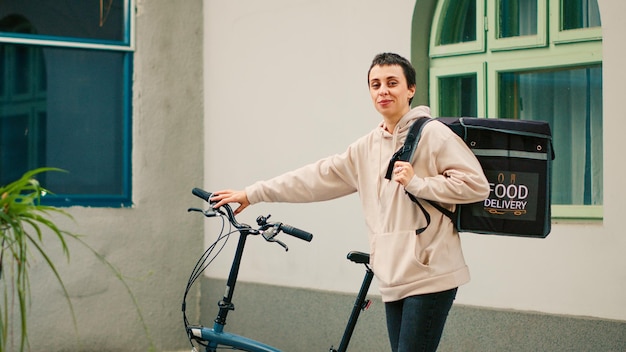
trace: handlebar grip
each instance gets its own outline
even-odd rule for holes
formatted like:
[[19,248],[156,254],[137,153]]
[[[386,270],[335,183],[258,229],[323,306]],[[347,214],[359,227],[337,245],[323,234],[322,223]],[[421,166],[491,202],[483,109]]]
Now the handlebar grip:
[[305,231],[286,224],[281,224],[280,229],[284,232],[288,234],[306,241],[309,242],[312,240],[313,236],[311,233]]
[[205,191],[199,188],[193,188],[192,193],[194,195],[208,202],[210,197],[211,197],[212,193]]

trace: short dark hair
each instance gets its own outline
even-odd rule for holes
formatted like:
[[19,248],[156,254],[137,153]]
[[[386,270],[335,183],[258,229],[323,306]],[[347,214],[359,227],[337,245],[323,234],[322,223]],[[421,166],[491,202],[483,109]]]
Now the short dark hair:
[[[403,57],[397,54],[393,53],[381,53],[376,55],[373,60],[368,71],[368,87],[369,85],[369,76],[372,68],[377,65],[381,66],[392,65],[399,65],[403,70],[408,87],[416,86],[416,74],[415,70],[410,61]],[[411,104],[412,97],[409,102]]]

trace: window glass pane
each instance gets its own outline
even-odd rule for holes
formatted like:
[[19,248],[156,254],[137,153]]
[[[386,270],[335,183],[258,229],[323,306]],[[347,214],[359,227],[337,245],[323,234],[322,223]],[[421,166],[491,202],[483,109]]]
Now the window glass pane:
[[541,120],[550,122],[553,135],[553,144],[556,155],[554,162],[552,188],[552,204],[579,205],[601,205],[603,201],[602,128],[602,67],[598,65],[585,67],[529,72],[517,72],[500,74],[499,80],[500,96],[500,117],[533,120]]
[[473,117],[477,116],[477,79],[475,74],[469,75],[439,78],[439,111],[441,116],[450,117]]
[[561,29],[566,30],[596,27],[601,27],[600,15],[597,0],[561,0],[561,4],[562,24]]
[[45,155],[45,136],[46,120],[45,111],[46,93],[43,79],[38,78],[39,74],[45,76],[45,69],[42,63],[42,48],[19,45],[0,45],[0,66],[3,74],[0,84],[3,88],[0,97],[0,183],[4,184],[17,178],[25,171],[41,163]]
[[57,174],[49,176],[49,187],[58,193],[69,194],[97,194],[118,195],[122,194],[123,137],[124,125],[124,87],[125,53],[116,52],[57,49],[45,49],[46,59],[48,63],[48,102],[47,106],[48,122],[47,164],[69,170],[69,174]]
[[476,41],[476,0],[448,0],[442,12],[444,14],[443,18],[440,22],[442,25],[439,30],[439,41],[438,45],[442,45],[466,42]]
[[4,46],[0,46],[0,77],[2,77],[2,79],[0,79],[0,104],[3,104],[5,100],[5,95],[7,94],[7,90],[5,86],[6,85],[6,81],[5,77],[9,74],[10,67],[7,67],[7,62],[3,59],[6,55],[5,50],[6,50]]
[[0,114],[0,184],[6,184],[21,177],[25,170],[31,169],[34,165],[38,164],[45,155],[44,143],[45,139],[45,113],[38,113],[30,114],[29,112],[23,113],[15,111]]
[[126,0],[67,0],[61,1],[39,0],[2,0],[0,4],[0,19],[10,19],[18,13],[32,23],[36,31],[26,31],[18,29],[7,30],[7,25],[0,27],[0,31],[18,33],[35,33],[39,35],[58,37],[68,37],[109,41],[125,41],[125,9],[128,5]]
[[498,5],[498,37],[501,38],[532,35],[537,35],[537,0],[499,0]]
[[[13,74],[3,77],[7,87],[14,87],[5,97],[0,108],[0,127],[1,139],[0,169],[5,171],[8,164],[13,173],[0,173],[0,183],[4,184],[31,168],[43,166],[59,167],[70,172],[48,174],[44,186],[61,195],[96,195],[123,196],[123,184],[125,109],[125,70],[129,69],[128,53],[120,52],[55,48],[26,47],[18,45],[5,44],[0,46],[5,54],[0,60],[0,66],[8,65],[14,67]],[[23,60],[22,50],[29,53],[28,68],[15,60]],[[27,79],[19,85],[11,84],[15,79]],[[23,74],[28,70],[32,71],[30,75]]]

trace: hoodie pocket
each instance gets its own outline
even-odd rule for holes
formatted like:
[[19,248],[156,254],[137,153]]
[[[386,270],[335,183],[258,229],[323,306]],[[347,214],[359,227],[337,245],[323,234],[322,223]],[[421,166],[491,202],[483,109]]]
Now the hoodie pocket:
[[380,281],[383,287],[393,286],[415,281],[427,277],[430,271],[428,264],[428,256],[425,256],[426,262],[421,261],[418,259],[423,251],[420,241],[420,236],[416,236],[415,231],[404,231],[400,232],[388,233],[374,235],[371,246],[371,261],[374,272]]

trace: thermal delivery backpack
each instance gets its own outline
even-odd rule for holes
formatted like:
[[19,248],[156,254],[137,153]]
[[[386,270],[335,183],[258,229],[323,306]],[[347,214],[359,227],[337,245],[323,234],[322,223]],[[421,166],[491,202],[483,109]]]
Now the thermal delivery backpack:
[[[490,193],[488,198],[480,202],[457,205],[454,213],[427,199],[430,204],[450,218],[459,232],[470,232],[484,234],[545,238],[551,231],[551,166],[555,156],[552,146],[552,138],[549,123],[541,121],[485,118],[447,118],[420,118],[413,123],[403,146],[394,155],[390,161],[385,178],[391,179],[394,161],[411,161],[418,144],[422,128],[428,123],[444,123],[462,138],[478,159],[489,182]],[[429,223],[430,216],[418,199],[407,193],[410,198],[418,205]],[[417,229],[418,234],[427,228]]]

